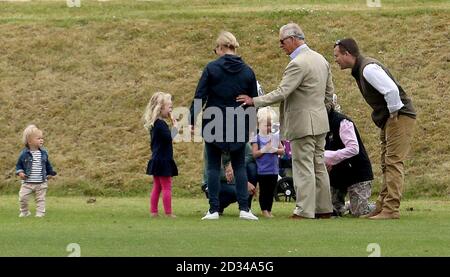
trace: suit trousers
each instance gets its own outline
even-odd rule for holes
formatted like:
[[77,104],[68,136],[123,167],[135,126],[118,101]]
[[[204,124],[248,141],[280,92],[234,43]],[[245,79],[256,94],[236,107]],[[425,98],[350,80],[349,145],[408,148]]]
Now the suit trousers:
[[296,191],[296,207],[293,213],[297,215],[309,218],[315,218],[315,213],[332,213],[333,209],[331,198],[329,178],[327,170],[324,161],[324,156],[325,140],[326,134],[320,134],[322,135],[308,136],[296,139],[290,141],[291,145],[292,155],[293,177],[294,186]]
[[378,210],[381,209],[389,213],[399,213],[400,201],[402,197],[404,180],[404,162],[406,159],[409,152],[415,123],[415,119],[404,115],[399,115],[396,121],[395,119],[389,118],[386,123],[380,134],[381,148],[381,167],[383,176],[382,187],[379,194],[376,205]]

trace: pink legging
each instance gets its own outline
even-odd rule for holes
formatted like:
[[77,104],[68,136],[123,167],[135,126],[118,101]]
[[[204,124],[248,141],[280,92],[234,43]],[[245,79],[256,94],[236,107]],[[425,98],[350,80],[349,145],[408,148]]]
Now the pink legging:
[[154,176],[154,183],[150,198],[150,209],[151,213],[158,213],[158,207],[159,197],[162,189],[162,197],[164,209],[166,214],[172,214],[171,199],[171,190],[172,178],[168,176]]

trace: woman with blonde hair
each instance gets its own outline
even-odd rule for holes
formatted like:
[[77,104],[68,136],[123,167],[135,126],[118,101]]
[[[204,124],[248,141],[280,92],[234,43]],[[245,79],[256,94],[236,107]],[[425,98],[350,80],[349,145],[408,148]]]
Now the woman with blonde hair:
[[[205,141],[205,148],[207,160],[207,173],[210,207],[207,213],[202,219],[219,219],[219,206],[220,172],[222,156],[222,152],[229,152],[236,182],[236,189],[241,219],[255,220],[259,219],[250,212],[248,202],[247,179],[245,161],[245,146],[249,139],[249,131],[252,120],[256,118],[255,111],[247,110],[247,107],[240,108],[235,99],[241,93],[246,93],[251,97],[257,97],[257,84],[254,72],[237,54],[239,43],[232,33],[224,31],[219,34],[214,52],[219,58],[207,64],[199,81],[191,107],[191,126],[195,126],[195,120],[201,108],[193,108],[199,106],[203,107],[202,135]],[[225,113],[232,111],[244,111],[244,117],[240,118],[234,114],[230,117]],[[238,127],[238,123],[244,122],[245,126]],[[209,115],[214,110],[214,116]],[[194,105],[194,103],[201,103],[201,105]],[[217,114],[218,110],[222,114]]]

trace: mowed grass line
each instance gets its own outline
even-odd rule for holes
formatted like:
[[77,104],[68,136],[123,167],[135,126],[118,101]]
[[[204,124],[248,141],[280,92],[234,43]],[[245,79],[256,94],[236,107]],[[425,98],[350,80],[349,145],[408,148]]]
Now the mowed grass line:
[[[234,204],[225,211],[225,215],[218,221],[200,221],[201,217],[208,205],[205,199],[194,199],[178,198],[173,200],[174,211],[178,216],[175,220],[163,217],[153,219],[148,216],[148,199],[143,197],[129,198],[98,198],[95,204],[86,204],[86,198],[78,197],[71,198],[51,197],[47,198],[47,216],[42,219],[32,217],[26,218],[18,218],[18,204],[17,197],[3,195],[0,199],[0,220],[2,227],[0,234],[0,256],[67,256],[66,246],[70,243],[78,243],[81,248],[81,256],[179,256],[282,256],[286,257],[307,256],[369,256],[366,250],[368,243],[379,243],[382,256],[450,256],[450,232],[450,202],[439,200],[424,200],[404,201],[402,211],[402,219],[394,221],[372,221],[364,219],[345,218],[326,220],[295,221],[288,219],[294,203],[275,203],[273,211],[277,218],[271,219],[261,219],[257,222],[239,220],[237,206]],[[254,202],[253,211],[259,212],[258,203]],[[406,210],[413,207],[413,211]]]

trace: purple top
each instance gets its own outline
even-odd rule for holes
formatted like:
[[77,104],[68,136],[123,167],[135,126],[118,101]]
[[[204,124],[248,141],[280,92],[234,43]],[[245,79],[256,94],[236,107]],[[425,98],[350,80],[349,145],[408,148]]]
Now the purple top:
[[285,153],[289,159],[290,157],[291,159],[292,154],[291,153],[290,141],[288,140],[284,140],[284,143],[283,144],[285,149]]
[[[277,153],[265,153],[257,159],[256,157],[257,171],[258,175],[279,175],[279,168],[278,157]],[[279,136],[279,132],[265,136],[257,135],[251,140],[251,144],[258,143],[258,149],[262,149],[266,145],[267,145],[270,140],[272,140],[273,148],[278,148],[280,140]]]

